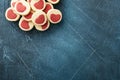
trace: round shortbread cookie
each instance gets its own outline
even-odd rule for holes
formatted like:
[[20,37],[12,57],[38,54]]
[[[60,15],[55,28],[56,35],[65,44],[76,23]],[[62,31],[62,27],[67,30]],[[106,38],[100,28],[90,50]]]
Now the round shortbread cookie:
[[[11,0],[11,3],[10,4],[12,9],[14,10],[15,5],[17,1],[23,1],[21,0]],[[24,1],[26,0],[22,0]]]
[[8,8],[5,13],[5,16],[8,21],[17,21],[20,17],[20,15],[16,14],[13,10],[12,8]]
[[62,14],[60,10],[56,9],[50,9],[47,14],[48,19],[51,23],[55,24],[59,23],[62,19]]
[[21,15],[25,15],[29,14],[30,10],[31,10],[30,7],[29,3],[25,1],[21,0],[22,1],[17,1],[14,8],[16,13]]
[[47,22],[43,25],[35,25],[36,30],[41,31],[45,31],[50,27],[50,23],[47,19]]
[[47,15],[47,13],[50,9],[54,9],[53,5],[51,3],[47,2],[46,1],[46,6],[44,10],[43,10]]
[[60,0],[46,0],[49,2],[53,4],[55,4],[59,3]]
[[45,0],[31,0],[30,5],[33,11],[42,10],[44,10],[45,6],[46,5]]
[[33,29],[34,25],[31,21],[27,21],[24,19],[22,18],[24,17],[22,17],[19,22],[19,28],[24,31],[29,31]]
[[47,19],[45,12],[44,12],[40,10],[39,10],[35,12],[34,12],[32,16],[32,22],[36,25],[44,25],[46,23]]

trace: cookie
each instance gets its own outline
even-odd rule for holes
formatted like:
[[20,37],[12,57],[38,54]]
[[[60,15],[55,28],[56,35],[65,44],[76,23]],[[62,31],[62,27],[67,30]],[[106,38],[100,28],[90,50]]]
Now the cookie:
[[23,0],[19,0],[21,1],[17,1],[14,8],[16,13],[22,15],[27,15],[30,11],[31,10],[30,7],[29,3]]
[[55,24],[59,23],[62,19],[62,14],[60,10],[56,9],[50,9],[47,14],[48,19],[51,23]]
[[28,14],[22,17],[27,21],[31,21],[32,19],[33,11],[30,11],[29,14]]
[[[11,0],[11,3],[10,4],[12,9],[14,10],[15,5],[17,1],[22,1],[20,0]],[[24,1],[26,0],[22,0]]]
[[35,12],[34,12],[32,16],[32,22],[36,25],[44,25],[46,23],[47,19],[45,12],[44,12],[40,10],[39,10]]
[[13,10],[12,8],[8,8],[5,13],[5,16],[8,21],[17,21],[20,17],[20,15],[16,14]]
[[52,4],[48,2],[46,2],[46,5],[44,10],[43,10],[47,15],[47,13],[49,10],[54,8]]
[[27,21],[22,17],[19,22],[19,28],[24,31],[29,31],[33,29],[34,25],[31,21]]
[[33,11],[42,10],[44,10],[46,3],[45,5],[45,0],[31,0],[31,1],[30,5]]
[[55,4],[59,3],[60,0],[46,0],[49,2],[53,4]]
[[47,19],[47,22],[43,25],[35,25],[36,30],[41,31],[45,31],[50,27],[50,23]]

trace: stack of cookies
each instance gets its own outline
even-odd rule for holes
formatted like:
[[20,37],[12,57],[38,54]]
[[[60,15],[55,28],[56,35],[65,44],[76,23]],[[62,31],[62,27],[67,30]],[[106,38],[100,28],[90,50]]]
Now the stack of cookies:
[[40,31],[45,31],[50,27],[50,23],[56,24],[60,22],[62,19],[62,14],[60,10],[56,9],[55,10],[53,4],[55,4],[59,3],[60,0],[46,0],[48,1],[44,0],[11,0],[11,7],[9,7],[6,11],[5,16],[7,20],[12,21],[18,21],[19,19],[19,28],[24,31],[29,31],[33,29],[35,26],[35,30],[36,29]]

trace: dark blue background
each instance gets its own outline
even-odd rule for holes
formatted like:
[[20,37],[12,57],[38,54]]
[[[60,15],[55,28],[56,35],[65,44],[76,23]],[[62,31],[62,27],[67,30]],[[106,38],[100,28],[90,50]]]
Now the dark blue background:
[[10,5],[10,0],[0,0],[0,80],[120,80],[120,0],[61,0],[61,2],[55,7],[61,10],[63,14],[63,19],[61,23],[56,25],[51,25],[50,29],[48,31],[44,32],[40,32],[35,30],[35,29],[29,32],[25,32],[21,31],[18,27],[18,22],[10,22],[5,19],[4,15],[5,11]]

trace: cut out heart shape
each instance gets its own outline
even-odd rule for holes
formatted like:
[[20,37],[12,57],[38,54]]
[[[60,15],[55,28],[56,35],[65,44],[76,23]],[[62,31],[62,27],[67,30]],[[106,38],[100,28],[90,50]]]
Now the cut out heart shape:
[[23,18],[27,21],[31,21],[32,19],[33,12],[32,11],[27,15],[23,16]]
[[46,6],[44,10],[42,10],[46,13],[51,9],[53,9],[53,5],[50,3],[46,3]]
[[26,19],[31,19],[33,13],[31,11],[29,14],[24,16]]
[[21,27],[24,29],[29,29],[30,28],[29,23],[28,21],[23,20],[21,23]]
[[43,30],[47,30],[50,24],[48,20],[44,25],[41,26]]
[[45,19],[45,16],[43,15],[39,15],[39,17],[37,17],[35,21],[37,24],[41,24],[44,23]]
[[53,22],[58,22],[60,20],[61,16],[60,14],[51,14],[51,16],[50,17]]
[[42,9],[44,6],[44,1],[42,0],[40,0],[34,4],[35,8],[38,9]]
[[12,11],[14,10],[9,10],[7,13],[7,17],[11,19],[14,19],[18,16]]
[[26,6],[24,6],[21,2],[17,4],[16,7],[17,11],[20,12],[24,12],[26,10]]

